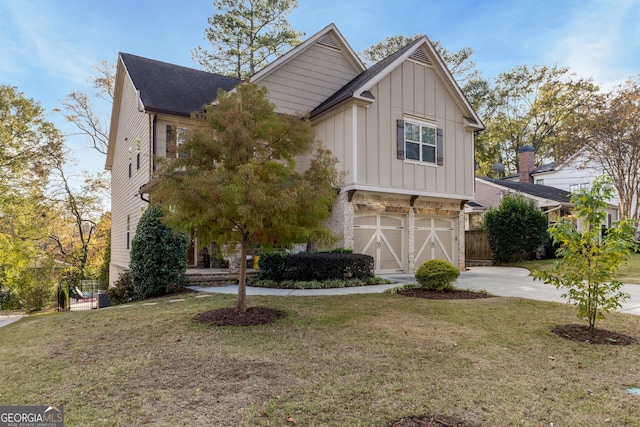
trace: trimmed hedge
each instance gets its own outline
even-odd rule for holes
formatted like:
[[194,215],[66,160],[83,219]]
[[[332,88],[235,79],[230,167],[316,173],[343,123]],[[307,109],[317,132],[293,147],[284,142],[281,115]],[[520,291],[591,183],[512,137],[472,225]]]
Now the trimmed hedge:
[[440,292],[448,290],[452,288],[452,283],[459,277],[460,271],[452,264],[445,260],[434,259],[426,262],[421,265],[415,273],[415,277],[418,283],[425,289],[432,290]]
[[341,253],[305,253],[291,254],[275,253],[262,255],[260,259],[260,269],[259,280],[271,280],[276,282],[289,281],[313,281],[336,280],[346,280],[357,279],[366,281],[374,277],[374,262],[373,257],[367,255],[339,252]]

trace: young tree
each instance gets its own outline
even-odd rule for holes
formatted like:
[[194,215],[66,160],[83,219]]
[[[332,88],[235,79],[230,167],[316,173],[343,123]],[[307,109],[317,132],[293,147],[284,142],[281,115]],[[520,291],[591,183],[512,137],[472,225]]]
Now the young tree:
[[570,155],[579,150],[583,150],[588,161],[599,165],[610,178],[618,193],[621,215],[625,218],[640,219],[638,199],[640,195],[640,120],[640,82],[629,80],[610,91],[595,95],[584,101],[561,134],[561,146],[564,155]]
[[186,239],[183,234],[176,234],[161,221],[165,214],[160,206],[151,206],[142,215],[136,229],[136,233],[132,241],[131,252],[130,269],[135,293],[138,298],[145,298],[162,295],[180,290],[183,286],[187,252]]
[[210,27],[205,30],[206,39],[213,45],[211,51],[199,46],[191,51],[193,60],[197,62],[207,70],[215,73],[243,79],[254,74],[256,70],[266,65],[286,49],[300,43],[300,37],[305,34],[292,29],[286,17],[297,5],[297,0],[214,0],[214,7],[217,13],[208,18]]
[[621,220],[601,237],[601,225],[606,217],[606,202],[611,196],[613,190],[608,179],[597,179],[593,184],[591,190],[574,193],[571,200],[582,223],[582,229],[578,230],[572,221],[564,218],[548,229],[555,243],[561,245],[557,253],[561,257],[550,270],[535,273],[535,277],[558,288],[565,288],[568,292],[562,296],[577,304],[579,318],[588,318],[590,331],[594,332],[596,319],[604,318],[603,313],[618,309],[629,296],[620,290],[623,283],[615,279],[618,269],[631,253],[635,224],[629,219]]
[[496,78],[496,82],[487,97],[483,120],[487,128],[476,138],[477,160],[481,174],[489,175],[493,164],[500,160],[505,167],[507,174],[518,172],[518,152],[521,147],[528,145],[534,146],[537,160],[542,161],[555,158],[556,154],[554,150],[561,128],[575,112],[577,108],[598,89],[591,82],[581,79],[576,80],[566,68],[539,66],[532,67],[519,66],[508,72],[502,73]]
[[493,261],[497,263],[510,262],[523,253],[534,251],[544,243],[547,237],[548,219],[536,206],[534,201],[525,199],[521,194],[505,194],[498,208],[492,208],[484,215],[483,228],[487,236],[488,243],[493,253]]
[[[254,244],[271,245],[275,243],[285,245],[329,238],[331,233],[321,224],[329,215],[336,194],[334,186],[338,185],[339,176],[335,169],[336,160],[329,151],[322,148],[315,141],[315,133],[309,121],[300,117],[277,114],[268,99],[266,89],[246,82],[229,93],[219,92],[215,106],[209,106],[203,114],[194,116],[195,129],[183,147],[188,154],[165,164],[157,185],[151,191],[152,201],[171,207],[165,216],[168,223],[187,233],[193,233],[202,242],[216,241],[219,248],[240,248],[240,267],[238,295],[235,312],[246,312],[246,261],[247,247]],[[296,159],[302,156],[309,160],[307,170],[296,169]]]

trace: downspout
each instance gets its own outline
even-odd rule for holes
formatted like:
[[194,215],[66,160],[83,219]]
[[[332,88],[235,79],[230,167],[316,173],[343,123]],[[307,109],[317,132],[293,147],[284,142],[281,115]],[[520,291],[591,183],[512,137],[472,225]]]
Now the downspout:
[[[155,163],[156,145],[156,128],[157,114],[155,113],[150,117],[151,137],[150,145],[151,143],[150,150],[150,162],[151,174],[155,173],[156,167]],[[140,199],[147,203],[150,203],[150,200],[144,197],[144,193],[140,193]]]

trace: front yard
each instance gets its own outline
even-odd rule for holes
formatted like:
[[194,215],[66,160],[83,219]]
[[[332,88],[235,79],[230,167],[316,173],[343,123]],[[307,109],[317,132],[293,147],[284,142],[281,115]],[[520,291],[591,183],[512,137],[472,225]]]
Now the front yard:
[[[629,257],[629,262],[621,267],[619,271],[618,279],[624,283],[635,284],[640,284],[640,254],[634,253]],[[506,264],[507,266],[528,268],[530,271],[539,270],[543,270],[550,267],[555,260],[536,260],[532,261],[525,261]]]
[[[204,326],[191,320],[198,314],[218,307],[233,307],[235,296],[186,293],[155,300],[96,311],[35,315],[0,329],[0,402],[4,405],[63,405],[68,426],[152,425],[157,426],[383,426],[402,417],[438,414],[479,426],[638,425],[639,397],[625,391],[631,387],[640,387],[640,345],[623,346],[576,343],[556,336],[549,329],[556,324],[578,323],[573,306],[501,297],[473,300],[430,300],[383,294],[324,297],[249,297],[249,306],[266,306],[288,312],[288,317],[272,324],[240,328]],[[640,337],[637,316],[613,313],[597,327]]]

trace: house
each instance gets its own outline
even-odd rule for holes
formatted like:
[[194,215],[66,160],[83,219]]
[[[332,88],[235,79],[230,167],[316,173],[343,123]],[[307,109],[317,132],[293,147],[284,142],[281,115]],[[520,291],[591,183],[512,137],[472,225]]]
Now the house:
[[[607,175],[602,166],[588,156],[583,148],[575,153],[563,162],[558,164],[553,162],[532,168],[528,175],[530,182],[555,187],[572,193],[579,190],[588,190],[596,178]],[[613,205],[619,206],[620,202],[617,191],[614,195],[608,202]]]
[[[517,175],[512,176],[502,179],[483,177],[476,178],[476,195],[474,201],[468,203],[465,209],[467,230],[479,228],[482,216],[490,207],[498,207],[502,198],[506,194],[521,194],[526,198],[534,201],[537,207],[548,216],[549,223],[554,224],[560,217],[573,217],[575,212],[570,199],[573,191],[585,189],[596,178],[586,179],[589,177],[576,173],[568,173],[564,176],[573,176],[571,180],[566,181],[564,187],[547,184],[547,180],[537,179],[538,176],[549,172],[555,167],[550,164],[535,169],[533,161],[534,157],[533,147],[521,147],[519,154],[519,163],[520,169]],[[619,219],[619,209],[614,205],[610,204],[607,209],[607,218],[604,226],[608,228]],[[560,184],[560,180],[550,180],[556,184]]]
[[[344,173],[344,184],[337,197],[329,227],[340,237],[339,246],[374,256],[376,273],[412,272],[426,260],[441,257],[464,269],[464,204],[474,198],[474,136],[484,127],[429,40],[424,36],[369,68],[364,65],[335,26],[331,24],[250,77],[251,81],[268,89],[269,97],[279,113],[309,113],[318,138],[339,160],[338,168]],[[147,205],[144,192],[138,191],[153,178],[156,157],[177,155],[182,131],[190,126],[189,115],[215,100],[217,89],[230,90],[241,81],[128,54],[120,53],[118,60],[115,92],[106,167],[112,174],[112,244],[110,278],[112,282],[128,267],[130,242],[141,214]],[[197,266],[198,258],[193,249],[188,257],[190,265]]]

